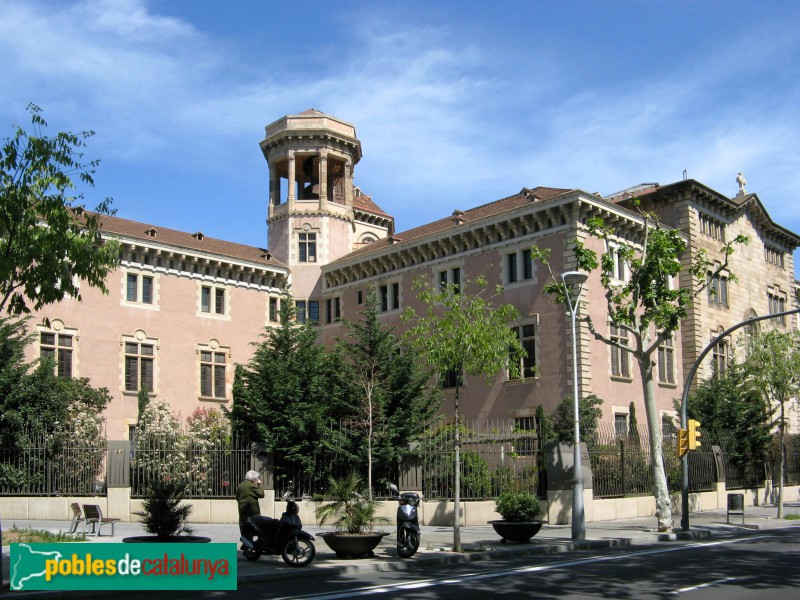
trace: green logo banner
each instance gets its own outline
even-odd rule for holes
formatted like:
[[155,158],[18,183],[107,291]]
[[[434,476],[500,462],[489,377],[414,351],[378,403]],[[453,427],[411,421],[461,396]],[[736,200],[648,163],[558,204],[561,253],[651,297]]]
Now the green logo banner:
[[37,590],[237,590],[237,551],[235,543],[154,543],[137,544],[115,543],[16,543],[11,545],[10,560],[10,589],[20,591]]

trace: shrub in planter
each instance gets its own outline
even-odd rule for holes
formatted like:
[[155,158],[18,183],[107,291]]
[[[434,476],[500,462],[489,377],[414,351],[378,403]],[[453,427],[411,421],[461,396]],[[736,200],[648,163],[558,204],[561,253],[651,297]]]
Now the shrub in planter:
[[542,521],[538,519],[542,512],[538,497],[534,494],[523,492],[508,491],[500,495],[496,502],[496,511],[504,518],[500,520],[488,521],[501,537],[501,542],[505,544],[509,540],[517,542],[526,543],[542,528]]
[[496,511],[507,521],[533,521],[538,519],[541,515],[542,511],[538,497],[534,494],[522,492],[505,492],[496,499]]

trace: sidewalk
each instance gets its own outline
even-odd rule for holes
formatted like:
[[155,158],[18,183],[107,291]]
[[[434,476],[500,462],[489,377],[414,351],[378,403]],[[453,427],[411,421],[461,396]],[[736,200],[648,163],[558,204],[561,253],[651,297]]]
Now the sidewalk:
[[[573,551],[583,549],[646,544],[679,539],[698,539],[733,533],[744,529],[755,530],[800,526],[800,520],[777,520],[777,508],[773,506],[760,507],[746,507],[745,524],[741,525],[741,516],[731,516],[731,524],[727,524],[725,511],[695,513],[690,516],[690,532],[680,532],[680,515],[675,518],[676,533],[660,534],[655,529],[656,517],[587,523],[585,541],[573,542],[571,538],[571,525],[545,525],[529,544],[502,543],[490,525],[461,527],[462,553],[453,553],[453,527],[422,527],[420,551],[409,560],[397,557],[394,533],[385,537],[377,549],[373,558],[359,559],[339,559],[317,536],[315,560],[308,566],[301,569],[287,567],[279,556],[263,556],[257,561],[249,562],[238,552],[238,578],[240,583],[266,581],[276,579],[352,573],[358,571],[382,571],[412,569],[415,565],[463,562],[508,554],[522,555]],[[210,537],[212,542],[239,543],[238,525],[195,524],[195,535]],[[125,537],[145,534],[139,523],[117,522],[114,536],[109,536],[110,528],[105,526],[101,538],[90,537],[88,543],[120,542]],[[3,530],[8,532],[14,524],[18,528],[44,529],[55,532],[67,530],[69,523],[65,521],[2,521]],[[9,573],[9,547],[2,547],[2,566],[3,582],[7,589]],[[800,503],[786,503],[784,514],[800,513]],[[311,526],[303,528],[314,535],[331,529]],[[27,596],[49,594],[49,592],[28,592]],[[393,531],[393,527],[385,527],[385,531]]]

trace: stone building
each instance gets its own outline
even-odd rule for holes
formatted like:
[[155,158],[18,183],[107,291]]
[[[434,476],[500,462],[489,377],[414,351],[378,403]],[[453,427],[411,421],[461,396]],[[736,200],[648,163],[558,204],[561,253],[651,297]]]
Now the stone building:
[[[91,378],[93,385],[108,387],[114,399],[107,411],[109,437],[125,437],[136,419],[138,386],[144,382],[153,397],[166,399],[186,417],[197,407],[230,402],[234,364],[247,362],[264,327],[276,322],[281,285],[290,283],[300,319],[317,321],[322,344],[342,334],[341,318],[357,320],[371,285],[379,292],[383,320],[402,329],[400,316],[404,306],[417,306],[411,283],[420,274],[441,282],[461,283],[482,274],[504,289],[500,301],[515,304],[522,316],[513,325],[527,351],[520,378],[511,379],[506,372],[489,384],[482,378],[468,378],[461,392],[461,412],[468,419],[516,419],[519,427],[527,429],[538,404],[549,410],[573,390],[569,318],[541,291],[549,273],[529,259],[531,245],[550,249],[554,273],[575,269],[570,246],[577,238],[601,253],[602,243],[588,235],[585,222],[598,215],[615,228],[619,239],[639,244],[643,239],[643,219],[628,206],[632,195],[685,235],[692,249],[705,248],[714,258],[722,242],[742,232],[751,238],[750,245],[733,256],[731,270],[741,280],[735,284],[722,277],[713,284],[718,293],[700,296],[673,341],[658,351],[656,397],[664,420],[674,416],[673,401],[681,395],[684,372],[716,333],[753,314],[765,314],[793,306],[795,284],[793,254],[800,237],[772,221],[757,195],[743,192],[731,199],[691,179],[668,185],[645,184],[605,198],[576,189],[534,187],[473,208],[454,206],[450,215],[404,232],[395,232],[394,220],[354,184],[354,170],[362,155],[354,125],[315,110],[284,117],[267,126],[261,148],[269,169],[267,213],[269,251],[112,217],[103,217],[104,233],[123,242],[122,265],[109,276],[107,297],[92,289],[82,290],[84,301],[65,300],[34,315],[39,339],[30,354],[56,354],[61,374]],[[603,420],[626,428],[631,401],[644,414],[639,376],[629,357],[593,338],[585,327],[578,328],[579,391],[603,398]],[[597,327],[619,336],[608,321],[599,275],[594,274],[582,288],[581,299]],[[730,358],[730,345],[712,356],[721,365]],[[797,319],[787,319],[780,327],[797,327]],[[616,276],[623,280],[627,274],[621,267]],[[674,285],[691,285],[685,278]]]

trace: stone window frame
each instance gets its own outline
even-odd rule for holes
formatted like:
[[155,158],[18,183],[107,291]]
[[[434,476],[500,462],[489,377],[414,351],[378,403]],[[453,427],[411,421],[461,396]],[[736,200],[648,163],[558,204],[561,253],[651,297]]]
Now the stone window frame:
[[[55,319],[47,325],[43,324],[36,327],[36,332],[38,336],[37,342],[40,359],[44,356],[42,352],[42,334],[49,334],[55,336],[54,344],[45,344],[43,345],[53,349],[54,358],[56,362],[55,369],[55,375],[59,377],[76,378],[80,377],[78,366],[79,345],[78,343],[80,338],[78,329],[66,327],[63,321],[59,319]],[[68,352],[70,357],[70,372],[68,376],[61,373],[61,352]],[[66,338],[70,338],[71,344],[69,347],[60,345],[59,341],[62,336]]]
[[[156,311],[160,310],[160,278],[158,273],[141,269],[131,268],[126,268],[122,270],[121,295],[122,293],[121,305],[124,306]],[[145,288],[145,280],[149,280],[150,290],[150,302],[144,302]],[[135,298],[130,300],[131,280],[134,280],[134,290]]]
[[127,352],[128,348],[127,344],[135,344],[139,347],[136,356],[140,358],[145,355],[141,354],[141,348],[142,344],[152,347],[153,351],[152,358],[152,390],[148,390],[149,396],[156,396],[159,392],[159,370],[160,342],[159,338],[153,337],[149,337],[145,331],[141,329],[137,329],[132,335],[128,334],[124,334],[120,336],[120,352],[121,356],[120,367],[120,389],[124,395],[134,396],[137,395],[141,386],[141,362],[137,360],[137,383],[139,383],[136,389],[128,389],[128,380],[127,373],[128,357],[133,356]]
[[[532,340],[533,350],[533,364],[525,366],[530,360],[530,356],[520,359],[520,375],[516,378],[512,378],[509,371],[506,371],[506,379],[510,382],[523,382],[539,379],[539,369],[540,347],[539,345],[540,329],[539,313],[536,313],[525,319],[515,323],[512,327],[518,339],[525,349],[525,340]],[[523,330],[527,327],[533,327],[533,331],[532,335],[523,336]],[[533,372],[528,376],[526,376],[525,370],[532,370]]]
[[[199,401],[225,403],[229,401],[232,391],[231,368],[231,348],[227,346],[222,346],[217,339],[211,339],[206,343],[200,343],[196,344],[197,367],[197,397]],[[218,355],[224,357],[223,369],[222,396],[216,395],[217,385],[216,367],[220,364],[215,360]],[[212,395],[203,394],[203,380],[204,366],[211,366],[211,387]],[[211,353],[210,360],[204,360],[204,353]]]
[[[201,318],[231,321],[231,286],[219,282],[205,281],[201,280],[197,282],[197,297],[196,316]],[[208,310],[204,310],[204,298],[205,290],[208,290]],[[218,312],[218,302],[220,291],[222,294],[222,301],[223,303],[222,312]]]

